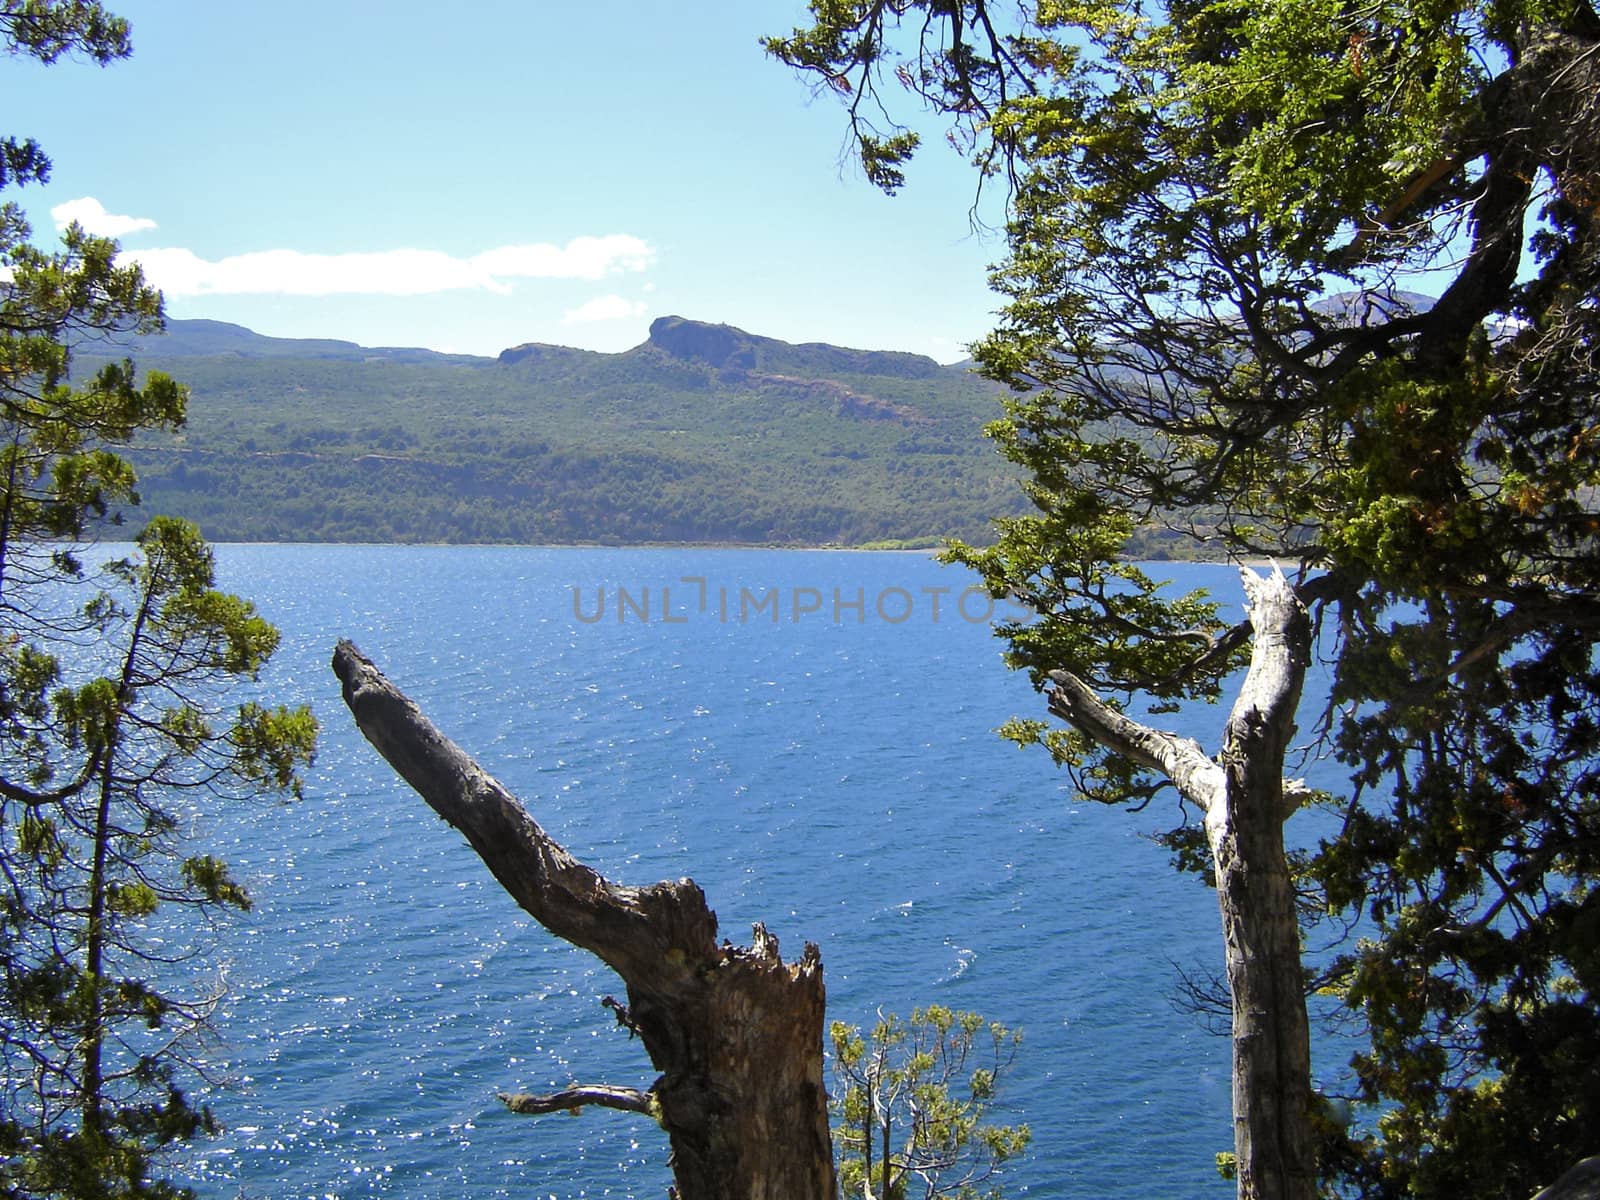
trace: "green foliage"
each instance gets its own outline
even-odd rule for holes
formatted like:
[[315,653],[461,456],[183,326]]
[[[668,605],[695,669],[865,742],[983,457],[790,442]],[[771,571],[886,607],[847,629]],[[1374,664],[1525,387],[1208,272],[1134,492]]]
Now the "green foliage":
[[899,1200],[914,1195],[972,1200],[993,1200],[1003,1193],[996,1181],[1006,1163],[1024,1153],[1031,1136],[1027,1125],[1008,1126],[988,1123],[1001,1078],[1013,1063],[1022,1035],[974,1014],[935,1005],[913,1011],[909,1022],[895,1016],[882,1017],[866,1038],[858,1027],[835,1021],[830,1028],[835,1074],[842,1088],[834,1099],[840,1183],[844,1195]]
[[[139,377],[127,361],[72,375],[73,349],[90,339],[151,333],[162,327],[161,300],[134,268],[115,265],[116,244],[69,227],[57,253],[38,250],[16,205],[0,208],[0,582],[0,1062],[0,1194],[9,1197],[180,1197],[186,1191],[152,1172],[163,1146],[213,1130],[212,1117],[181,1090],[215,997],[164,990],[151,982],[180,940],[198,954],[202,924],[186,914],[248,905],[248,897],[215,858],[183,853],[185,818],[229,794],[295,789],[316,737],[310,713],[228,703],[230,685],[252,679],[276,647],[277,635],[247,602],[215,590],[212,554],[191,523],[159,516],[145,524],[131,556],[90,567],[84,539],[137,502],[134,470],[116,450],[139,432],[173,434],[184,425],[186,391],[160,372]],[[128,54],[127,23],[82,0],[30,0],[0,6],[0,36],[9,51],[49,61],[69,52],[105,63]],[[41,181],[49,166],[33,142],[0,143],[0,183]]]
[[[11,58],[26,56],[49,64],[68,54],[81,54],[102,66],[131,54],[128,22],[109,13],[93,0],[8,0],[0,10],[0,52]],[[0,188],[28,183],[43,183],[48,177],[51,162],[35,140],[0,135]]]
[[[816,1],[816,27],[768,47],[845,98],[857,133],[898,85],[932,106],[982,171],[1009,168],[1009,254],[992,278],[1007,300],[1000,327],[975,350],[985,372],[1015,389],[992,436],[1022,472],[1033,512],[1004,522],[992,549],[952,548],[998,594],[1021,595],[1039,618],[1005,628],[1012,662],[1048,690],[1050,670],[1069,669],[1114,699],[1152,698],[1155,706],[1218,693],[1248,634],[1194,597],[1169,596],[1124,560],[1155,545],[1287,563],[1318,624],[1335,683],[1329,707],[1299,722],[1348,772],[1342,828],[1300,865],[1325,910],[1366,934],[1333,965],[1331,987],[1370,1035],[1350,1069],[1364,1119],[1349,1133],[1325,1130],[1328,1187],[1363,1196],[1527,1195],[1590,1152],[1600,1119],[1595,933],[1600,834],[1599,463],[1600,303],[1600,19],[1589,0],[1386,0],[1357,8],[1315,0],[1187,0],[1158,9],[1118,0],[1040,0],[1020,5]],[[1148,797],[1160,778],[1078,734],[1029,719],[1008,724],[1007,737],[1046,744],[1101,799]],[[862,149],[870,161],[901,126],[889,120]]]
[[[217,858],[182,853],[184,820],[204,798],[298,788],[298,770],[312,753],[317,726],[307,710],[268,710],[254,701],[229,707],[224,696],[232,679],[249,678],[271,652],[277,637],[246,602],[214,591],[210,552],[191,525],[155,517],[139,537],[136,556],[104,566],[103,585],[77,608],[7,610],[7,637],[57,645],[63,655],[54,672],[0,676],[8,696],[32,689],[20,708],[35,716],[7,729],[0,789],[0,854],[7,880],[0,906],[0,1038],[8,1068],[0,1122],[11,1149],[0,1180],[18,1195],[168,1195],[174,1190],[148,1177],[151,1155],[167,1142],[211,1128],[210,1114],[194,1107],[177,1084],[215,998],[158,992],[139,977],[163,957],[156,947],[186,929],[180,910],[249,906],[249,897]],[[78,580],[52,580],[58,595]]]

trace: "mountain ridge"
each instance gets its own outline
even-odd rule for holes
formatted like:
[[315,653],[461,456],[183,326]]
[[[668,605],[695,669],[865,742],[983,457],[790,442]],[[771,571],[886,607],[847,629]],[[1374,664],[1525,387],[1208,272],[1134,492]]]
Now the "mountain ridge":
[[736,328],[668,316],[654,321],[647,341],[617,354],[527,342],[492,358],[409,348],[370,348],[332,339],[274,339],[222,321],[173,320],[166,336],[77,348],[80,363],[135,353],[142,368],[166,370],[191,388],[189,423],[169,436],[143,438],[130,451],[145,502],[130,518],[159,511],[192,518],[217,541],[306,541],[791,545],[935,544],[948,536],[987,541],[990,519],[1021,506],[1013,471],[980,435],[998,411],[999,388],[962,367],[947,367],[920,355],[780,341]]
[[165,333],[132,339],[112,352],[90,344],[79,351],[87,357],[103,357],[115,352],[164,358],[216,357],[326,359],[342,361],[381,361],[444,365],[512,365],[530,358],[593,355],[609,357],[659,351],[677,359],[701,362],[716,369],[758,368],[766,363],[806,362],[826,370],[927,379],[947,371],[968,369],[962,364],[946,366],[927,356],[904,351],[850,348],[819,342],[790,343],[730,325],[668,315],[653,320],[646,341],[615,354],[531,340],[505,349],[495,356],[454,353],[419,347],[370,347],[342,339],[281,337],[259,333],[243,325],[206,318],[169,318]]

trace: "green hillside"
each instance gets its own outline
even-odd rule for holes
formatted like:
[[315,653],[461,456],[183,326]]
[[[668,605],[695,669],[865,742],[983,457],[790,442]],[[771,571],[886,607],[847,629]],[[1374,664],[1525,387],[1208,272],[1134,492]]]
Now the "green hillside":
[[667,317],[654,322],[648,342],[622,354],[602,354],[533,343],[488,359],[404,349],[370,349],[339,341],[266,338],[220,321],[174,321],[168,335],[131,348],[141,367],[166,370],[192,387],[189,426],[175,438],[140,443],[130,454],[140,473],[145,511],[190,516],[211,539],[432,542],[859,544],[892,541],[926,544],[947,536],[987,540],[988,519],[1021,503],[1009,470],[981,435],[981,426],[999,413],[995,387],[965,371],[916,355],[784,343],[731,328]]

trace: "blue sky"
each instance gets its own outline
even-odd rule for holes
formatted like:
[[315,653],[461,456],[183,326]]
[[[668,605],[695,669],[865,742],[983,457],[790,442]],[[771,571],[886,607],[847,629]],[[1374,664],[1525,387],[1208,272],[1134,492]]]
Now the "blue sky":
[[972,171],[937,144],[927,147],[899,196],[883,197],[842,157],[844,113],[762,52],[757,39],[804,21],[802,0],[648,0],[467,2],[113,0],[110,7],[133,22],[134,57],[103,69],[83,61],[0,63],[0,96],[8,132],[38,138],[55,163],[49,185],[10,193],[27,210],[42,243],[68,218],[116,236],[166,293],[170,316],[229,320],[275,336],[319,336],[485,354],[533,340],[618,352],[644,340],[651,319],[671,313],[790,340],[917,351],[951,362],[993,322],[985,267],[1003,254],[1001,239],[971,233]]

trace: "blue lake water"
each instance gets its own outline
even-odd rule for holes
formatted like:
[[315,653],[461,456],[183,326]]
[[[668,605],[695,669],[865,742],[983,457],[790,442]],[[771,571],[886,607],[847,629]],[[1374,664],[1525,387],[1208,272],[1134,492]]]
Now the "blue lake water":
[[[1027,681],[1002,668],[983,597],[961,594],[967,578],[920,555],[757,551],[299,546],[220,546],[221,583],[254,599],[285,636],[265,683],[276,699],[313,702],[325,727],[318,761],[299,804],[258,803],[211,815],[200,833],[250,885],[257,906],[221,939],[228,963],[217,1085],[206,1093],[228,1131],[188,1152],[179,1169],[203,1197],[662,1197],[668,1181],[666,1137],[644,1118],[592,1109],[579,1118],[511,1116],[495,1094],[586,1081],[648,1086],[654,1072],[599,1001],[622,984],[595,960],[552,938],[505,897],[467,845],[398,780],[353,728],[328,665],[335,638],[349,636],[444,729],[525,800],[538,820],[573,851],[622,884],[693,875],[735,941],[762,919],[794,957],[807,939],[821,945],[832,1018],[859,1023],[930,1001],[977,1011],[1025,1031],[1003,1116],[1032,1125],[1033,1147],[1006,1179],[1007,1194],[1059,1197],[1228,1197],[1213,1156],[1230,1145],[1228,1044],[1174,1004],[1178,968],[1212,968],[1220,957],[1214,896],[1194,878],[1178,876],[1146,834],[1177,822],[1172,802],[1137,814],[1076,804],[1043,752],[1019,752],[992,732],[1008,715],[1043,713]],[[1238,602],[1237,575],[1227,568],[1177,565],[1159,571]],[[1226,713],[1209,709],[1175,720],[1213,746]]]

